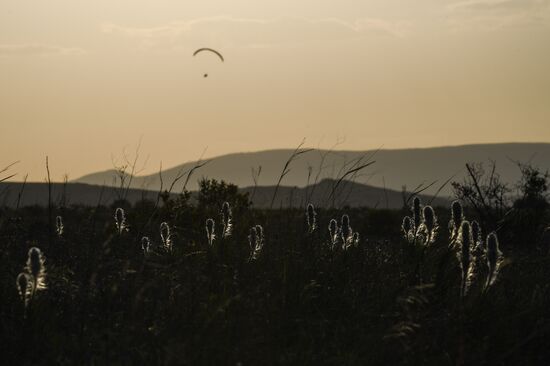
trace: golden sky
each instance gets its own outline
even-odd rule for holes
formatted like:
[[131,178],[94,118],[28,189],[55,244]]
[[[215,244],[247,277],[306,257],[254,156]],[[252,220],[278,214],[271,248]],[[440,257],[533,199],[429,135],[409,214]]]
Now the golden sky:
[[[344,149],[420,147],[486,142],[550,141],[550,0],[237,0],[163,1],[115,0],[0,0],[0,166],[20,159],[15,171],[34,180],[43,180],[45,155],[49,156],[54,179],[59,180],[65,172],[72,178],[112,167],[112,156],[119,156],[124,147],[131,149],[142,139],[141,155],[150,157],[144,173],[157,171],[160,160],[165,168],[195,159],[206,149],[206,157],[232,152],[294,147],[305,137],[309,146],[331,147],[339,138]],[[214,47],[224,54],[226,62],[222,64],[213,54],[191,55],[197,47]]]

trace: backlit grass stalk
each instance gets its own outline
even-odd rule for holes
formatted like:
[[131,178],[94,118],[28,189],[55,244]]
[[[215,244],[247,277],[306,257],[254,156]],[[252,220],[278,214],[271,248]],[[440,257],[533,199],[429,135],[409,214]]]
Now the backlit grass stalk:
[[167,222],[162,222],[160,225],[160,234],[162,243],[165,250],[170,252],[172,249],[173,243],[172,243],[170,227]]
[[453,248],[458,237],[463,219],[464,221],[463,208],[461,204],[458,200],[454,200],[451,205],[451,219],[449,223],[450,237],[451,237],[450,244]]
[[457,239],[457,243],[460,249],[458,256],[462,274],[461,281],[461,289],[460,294],[463,298],[467,293],[471,284],[471,280],[473,275],[472,256],[472,248],[473,242],[470,224],[468,221],[463,221],[460,228]]
[[486,253],[486,258],[487,262],[488,270],[487,280],[485,286],[486,289],[493,285],[496,281],[500,270],[501,265],[503,261],[503,255],[499,248],[499,244],[497,235],[494,231],[487,236]]
[[306,218],[308,229],[308,233],[312,233],[316,230],[317,226],[317,214],[313,205],[313,204],[309,203],[307,207],[306,214]]
[[262,251],[264,243],[264,238],[263,227],[260,225],[255,225],[250,229],[250,233],[248,237],[249,244],[251,252],[250,254],[249,261],[257,260],[259,257]]
[[62,236],[64,232],[64,227],[63,220],[62,216],[57,216],[56,219],[56,232],[58,236]]
[[216,237],[215,232],[215,223],[213,219],[210,218],[206,220],[205,228],[206,230],[207,238],[209,246],[212,246],[214,241]]
[[124,209],[120,207],[116,209],[115,214],[115,222],[118,233],[120,235],[124,232],[129,230]]
[[329,223],[328,229],[331,243],[331,250],[334,250],[338,241],[338,225],[336,220],[335,219],[331,219]]
[[225,238],[230,236],[232,232],[233,225],[232,218],[232,213],[231,208],[228,202],[224,202],[222,206],[221,215],[222,223],[223,227],[222,238]]

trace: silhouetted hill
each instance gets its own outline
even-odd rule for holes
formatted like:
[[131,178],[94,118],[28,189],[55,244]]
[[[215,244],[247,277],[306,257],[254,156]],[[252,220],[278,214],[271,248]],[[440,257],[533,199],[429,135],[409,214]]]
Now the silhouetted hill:
[[[312,203],[317,207],[327,207],[331,206],[340,207],[361,207],[397,209],[403,207],[403,196],[402,192],[365,185],[348,181],[343,181],[336,187],[337,181],[326,179],[317,184],[302,188],[285,186],[279,188],[273,207],[305,207],[308,203]],[[255,207],[264,208],[270,207],[274,192],[276,186],[270,186],[266,187],[247,187],[241,190],[248,192],[254,203]],[[444,198],[436,198],[426,195],[420,195],[423,203],[430,203],[435,206],[448,206],[451,202]]]
[[[304,207],[309,201],[319,207],[335,206],[342,207],[401,208],[403,204],[403,194],[399,192],[346,181],[341,182],[337,187],[337,181],[325,179],[317,184],[302,188],[283,186],[279,187],[273,207]],[[101,196],[101,204],[110,205],[120,197],[120,193],[116,188],[76,183],[66,184],[52,184],[52,200],[56,206],[60,206],[64,198],[67,205],[76,204],[91,206],[97,205]],[[20,206],[39,205],[45,206],[48,202],[48,187],[46,183],[27,183],[24,189]],[[248,192],[255,208],[269,208],[275,191],[275,185],[266,187],[246,187],[241,189],[242,192]],[[0,205],[15,207],[23,183],[0,183]],[[144,198],[155,200],[158,192],[145,190],[129,189],[127,196],[128,201],[134,203]],[[449,202],[442,198],[436,198],[432,203],[433,205],[448,206]],[[427,203],[433,199],[429,196],[421,196],[423,201]],[[197,195],[193,191],[193,196]]]
[[[281,184],[288,186],[304,187],[308,185],[308,176],[310,167],[312,175],[309,183],[313,183],[320,169],[319,181],[325,178],[338,178],[343,166],[362,156],[369,157],[377,162],[366,169],[356,181],[378,187],[385,187],[398,191],[405,185],[410,190],[422,183],[429,183],[433,181],[443,182],[455,174],[454,180],[461,180],[465,173],[464,165],[468,162],[481,162],[496,161],[498,172],[504,181],[513,185],[521,175],[515,161],[530,162],[544,169],[550,169],[550,143],[506,143],[504,144],[482,144],[432,148],[367,151],[336,151],[316,150],[302,155],[291,164],[291,169]],[[193,190],[197,189],[197,180],[202,177],[212,178],[233,183],[241,187],[253,185],[251,168],[263,167],[258,182],[259,186],[275,185],[286,161],[292,153],[293,149],[283,149],[254,152],[229,154],[211,159],[208,164],[196,171],[187,188]],[[113,185],[116,177],[114,170],[89,174],[74,181],[80,183]],[[132,187],[156,190],[161,186],[158,174],[152,175],[134,177]],[[194,166],[194,161],[163,171],[164,185],[170,184],[180,172],[185,172]],[[174,191],[179,192],[185,179],[181,179],[176,185]],[[436,184],[425,192],[433,194],[440,185]],[[449,185],[440,194],[445,197],[451,193]],[[320,170],[323,154],[325,159]]]
[[[61,205],[64,199],[66,205],[76,204],[80,205],[95,206],[100,202],[104,205],[108,205],[117,200],[119,196],[116,189],[111,187],[85,184],[79,183],[68,183],[66,186],[61,183],[52,183],[52,202],[57,206]],[[37,205],[46,206],[48,203],[48,187],[47,183],[26,183],[22,192],[20,206],[26,206]],[[0,183],[0,205],[4,206],[15,207],[18,199],[19,193],[22,189],[22,183]],[[134,203],[144,198],[151,199],[156,199],[157,192],[135,189],[129,189],[127,195],[127,201]]]

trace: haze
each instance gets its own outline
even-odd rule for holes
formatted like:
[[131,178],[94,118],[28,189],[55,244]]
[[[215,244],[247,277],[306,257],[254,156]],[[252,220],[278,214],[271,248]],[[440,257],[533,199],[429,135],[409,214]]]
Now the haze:
[[[111,0],[82,1],[70,0],[42,1],[1,0],[0,11],[0,166],[19,159],[17,180],[28,172],[30,181],[44,179],[44,158],[49,156],[55,181],[67,172],[72,179],[91,172],[111,168],[111,155],[119,155],[124,147],[133,148],[142,137],[142,154],[150,157],[144,173],[157,171],[160,160],[166,168],[195,159],[207,148],[205,157],[232,152],[294,147],[306,136],[308,145],[328,148],[340,138],[345,149],[395,148],[452,145],[480,142],[550,142],[550,1],[546,0],[406,0],[336,1],[308,0],[163,1]],[[225,55],[225,64],[212,55],[191,56],[197,47],[214,47]]]

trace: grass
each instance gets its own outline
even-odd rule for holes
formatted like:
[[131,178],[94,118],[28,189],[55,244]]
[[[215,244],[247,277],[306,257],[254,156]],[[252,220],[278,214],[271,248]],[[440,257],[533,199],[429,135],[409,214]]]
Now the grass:
[[[406,211],[351,209],[344,211],[316,209],[317,229],[309,234],[305,212],[297,209],[261,210],[234,206],[232,236],[221,236],[221,203],[190,206],[183,200],[158,205],[153,202],[141,202],[132,207],[124,206],[129,231],[117,232],[113,207],[66,207],[52,214],[48,208],[32,207],[0,211],[1,300],[0,305],[1,358],[4,364],[33,365],[43,364],[190,365],[389,365],[453,365],[550,364],[550,352],[547,345],[550,334],[550,258],[535,251],[523,251],[499,237],[506,260],[496,283],[485,292],[473,285],[467,296],[460,300],[461,270],[454,251],[449,248],[449,236],[445,229],[422,255],[421,279],[417,271],[419,256],[415,248],[401,236],[401,223]],[[46,257],[47,289],[36,294],[26,313],[15,284],[31,246],[38,246]],[[349,215],[351,228],[362,235],[359,245],[332,251],[327,227],[331,217],[339,221],[344,213]],[[249,233],[254,224],[264,228],[264,243],[258,259],[250,260]],[[162,221],[171,227],[172,251],[163,251],[159,228]],[[64,233],[50,238],[51,214],[63,215]],[[204,223],[211,217],[217,223],[214,244],[209,246]],[[437,208],[436,213],[441,224],[449,222],[448,208]],[[150,237],[153,252],[144,255],[141,237]]]

